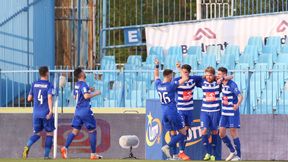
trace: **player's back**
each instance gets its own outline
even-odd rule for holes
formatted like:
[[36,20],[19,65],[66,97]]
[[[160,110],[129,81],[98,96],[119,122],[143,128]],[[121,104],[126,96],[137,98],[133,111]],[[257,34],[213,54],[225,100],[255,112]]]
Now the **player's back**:
[[169,108],[169,110],[176,110],[176,106],[175,97],[176,88],[177,88],[179,84],[178,81],[166,82],[165,83],[163,82],[159,79],[157,79],[155,83],[157,92],[159,96],[162,109],[163,108]]
[[32,94],[34,103],[33,112],[34,117],[41,118],[45,118],[46,116],[49,112],[48,100],[48,96],[49,94],[52,95],[53,85],[47,80],[38,80],[33,83],[30,92],[30,94],[31,96]]
[[74,94],[76,96],[77,106],[76,104],[76,109],[75,113],[78,113],[80,115],[86,115],[86,113],[91,113],[90,107],[91,109],[90,99],[86,99],[84,98],[84,94],[86,93],[90,94],[89,86],[88,86],[86,82],[82,81],[78,81],[75,85]]

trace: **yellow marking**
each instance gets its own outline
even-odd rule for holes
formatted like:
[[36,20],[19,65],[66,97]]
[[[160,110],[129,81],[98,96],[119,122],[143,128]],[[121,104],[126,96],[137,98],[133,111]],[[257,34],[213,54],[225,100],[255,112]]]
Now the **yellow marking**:
[[[92,108],[92,111],[96,114],[124,114],[122,113],[129,114],[144,114],[146,113],[146,109],[144,108]],[[33,113],[32,108],[28,107],[11,107],[7,108],[5,107],[0,107],[0,113]],[[72,113],[74,113],[75,109],[76,108],[70,107],[64,107],[63,109],[63,113],[67,114]],[[58,108],[58,112],[60,115],[61,111],[61,108]]]

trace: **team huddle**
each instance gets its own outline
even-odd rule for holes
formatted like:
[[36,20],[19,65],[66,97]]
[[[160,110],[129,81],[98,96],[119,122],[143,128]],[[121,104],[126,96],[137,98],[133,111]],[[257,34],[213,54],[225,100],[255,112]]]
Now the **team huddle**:
[[[203,160],[208,161],[208,160],[215,161],[216,157],[217,140],[219,136],[229,149],[230,153],[226,160],[227,161],[237,161],[241,160],[241,150],[240,141],[237,135],[237,128],[240,128],[240,120],[239,107],[243,99],[236,83],[231,80],[233,76],[227,76],[228,70],[222,66],[218,70],[217,76],[215,76],[215,69],[212,67],[206,67],[204,76],[190,76],[191,66],[186,64],[181,66],[178,64],[176,65],[181,73],[181,77],[173,79],[173,71],[169,69],[165,69],[163,72],[163,81],[160,80],[159,75],[159,61],[156,59],[155,64],[154,78],[155,76],[155,84],[160,100],[163,113],[163,124],[166,130],[170,131],[171,141],[162,147],[163,152],[169,160],[191,160],[185,153],[185,143],[189,129],[192,125],[193,121],[193,91],[195,86],[201,88],[203,91],[203,99],[200,116],[201,126],[201,130],[203,145],[206,153]],[[226,132],[226,128],[230,129],[230,134],[233,139],[234,147]],[[212,137],[212,141],[210,144],[209,139],[208,130]],[[179,145],[179,152],[177,152],[177,142]],[[219,98],[222,92],[222,100]]]
[[[40,139],[40,132],[44,129],[46,132],[46,137],[44,153],[44,159],[50,159],[49,156],[50,152],[53,142],[53,132],[55,128],[54,124],[53,109],[53,91],[55,91],[52,84],[48,81],[49,79],[49,72],[48,67],[44,66],[45,67],[40,67],[39,71],[40,79],[32,84],[31,89],[29,93],[28,100],[30,103],[33,99],[34,104],[33,109],[33,127],[34,131],[33,135],[29,138],[22,155],[23,159],[27,159],[29,151],[32,145]],[[73,129],[71,133],[68,135],[65,146],[61,147],[61,154],[63,159],[67,159],[67,151],[74,138],[78,135],[83,125],[88,129],[89,133],[89,137],[91,149],[90,160],[102,159],[102,156],[96,154],[96,121],[92,112],[90,103],[90,99],[102,93],[99,91],[95,91],[95,89],[88,86],[86,82],[86,75],[81,68],[74,69],[74,77],[77,78],[77,83],[75,84],[74,95],[76,102],[76,107],[73,119],[71,124]]]
[[[156,59],[154,72],[155,82],[155,86],[160,97],[161,107],[163,111],[163,125],[170,132],[171,140],[168,144],[162,147],[162,150],[169,160],[190,160],[188,156],[184,152],[189,128],[193,125],[193,91],[195,86],[203,89],[203,99],[200,116],[202,139],[206,154],[203,160],[207,160],[215,161],[215,157],[218,135],[229,149],[230,153],[225,161],[237,161],[241,159],[240,141],[237,135],[237,128],[240,128],[240,122],[239,107],[243,98],[237,87],[236,83],[231,80],[233,77],[227,75],[227,69],[223,67],[219,68],[217,78],[215,75],[215,69],[211,67],[206,68],[204,77],[200,76],[190,76],[191,66],[186,64],[181,67],[179,63],[177,66],[181,73],[181,77],[173,79],[173,71],[169,69],[165,69],[163,73],[164,78],[162,82],[159,77],[159,63]],[[55,128],[54,124],[53,109],[53,85],[49,81],[49,72],[48,68],[44,66],[39,69],[40,79],[32,84],[28,97],[29,102],[33,101],[33,127],[34,131],[33,135],[29,138],[22,155],[23,159],[27,159],[30,148],[33,144],[40,139],[40,132],[44,129],[46,132],[44,155],[44,159],[48,159],[53,142],[53,132]],[[71,124],[73,129],[66,139],[66,144],[60,150],[63,159],[67,159],[67,151],[74,138],[78,135],[83,125],[88,129],[91,149],[90,159],[93,160],[103,158],[96,154],[96,121],[92,112],[90,103],[90,99],[102,93],[90,87],[86,84],[86,74],[80,67],[74,70],[74,75],[77,80],[74,90],[74,95],[76,102],[76,107],[73,119]],[[233,139],[234,147],[226,132],[227,127],[230,129],[230,133]],[[210,132],[212,139],[212,143],[209,143],[209,137],[208,132]],[[179,145],[179,153],[177,153],[177,142]],[[222,100],[219,98],[222,92]]]

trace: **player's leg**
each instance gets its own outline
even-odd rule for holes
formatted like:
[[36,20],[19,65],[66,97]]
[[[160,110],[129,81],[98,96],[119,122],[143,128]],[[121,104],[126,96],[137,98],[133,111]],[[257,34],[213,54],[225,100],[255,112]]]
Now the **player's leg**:
[[185,138],[180,141],[179,142],[179,155],[178,155],[180,159],[185,160],[190,160],[189,156],[186,155],[184,151],[185,151],[185,147],[188,134],[188,131],[189,129],[192,125],[192,119],[193,121],[192,115],[192,111],[179,111],[180,116],[181,116],[183,121],[184,121],[186,133],[186,138]]
[[205,151],[205,156],[203,160],[207,161],[210,160],[211,154],[211,146],[209,142],[209,140],[208,129],[210,124],[210,120],[207,112],[201,112],[200,117],[201,132],[202,136],[202,141]]
[[97,138],[96,125],[96,121],[94,117],[95,116],[90,115],[82,119],[86,128],[87,128],[89,132],[89,136],[91,152],[90,158],[91,160],[95,160],[101,158],[102,158],[102,156],[98,156],[96,153],[96,147],[97,141],[96,136]]
[[215,112],[211,113],[211,117],[212,121],[210,129],[211,130],[212,138],[212,144],[211,142],[212,150],[212,155],[210,159],[210,160],[215,161],[216,159],[217,148],[219,133],[218,135],[219,131],[218,133],[219,122],[221,114],[220,113],[222,112],[218,111],[220,112]]
[[61,148],[61,151],[60,149],[62,156],[62,158],[65,159],[67,158],[67,150],[75,137],[76,136],[78,135],[80,131],[83,124],[82,120],[77,116],[74,116],[73,120],[72,121],[72,128],[73,128],[71,133],[68,136],[66,140],[65,146]]
[[51,150],[51,148],[53,144],[53,132],[55,129],[54,123],[54,119],[53,117],[48,120],[44,119],[43,118],[44,124],[44,128],[46,132],[45,148],[44,151],[44,159],[49,159],[49,155]]
[[39,118],[34,118],[33,116],[33,125],[34,133],[28,140],[25,147],[24,148],[22,155],[22,158],[25,159],[28,157],[29,151],[32,145],[40,139],[40,133],[43,129],[43,124],[41,119]]
[[[172,130],[172,125],[167,117],[166,112],[164,112],[162,119],[162,123],[164,128],[169,132],[171,139],[173,139],[176,134],[176,133],[177,132]],[[164,145],[161,149],[164,154],[165,154],[168,159],[171,159],[172,157],[170,153],[170,149],[172,153],[175,152],[176,148],[176,145],[175,147],[170,145],[170,147],[167,143],[167,145]]]
[[229,156],[226,159],[226,161],[230,161],[234,157],[236,153],[234,148],[229,137],[226,134],[226,127],[229,127],[229,116],[223,116],[223,114],[220,118],[220,122],[219,127],[220,125],[219,131],[219,135],[223,142],[228,148],[230,152]]
[[236,150],[237,154],[237,156],[236,156],[231,160],[234,161],[239,161],[241,158],[241,145],[240,140],[238,136],[238,132],[237,129],[240,128],[240,119],[239,115],[234,115],[236,116],[231,117],[231,121],[232,119],[231,124],[232,122],[234,123],[233,126],[234,124],[233,128],[230,128],[230,134],[233,139],[234,146]]

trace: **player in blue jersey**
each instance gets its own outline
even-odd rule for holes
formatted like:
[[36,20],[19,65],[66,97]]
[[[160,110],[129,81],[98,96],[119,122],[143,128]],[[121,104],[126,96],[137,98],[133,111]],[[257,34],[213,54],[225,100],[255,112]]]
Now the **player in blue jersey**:
[[[157,59],[155,61],[155,69],[154,73],[155,81],[155,86],[158,94],[160,98],[161,106],[163,113],[163,118],[162,122],[165,128],[165,129],[169,131],[171,136],[171,141],[166,145],[162,147],[162,150],[167,157],[168,159],[175,160],[179,160],[176,148],[176,144],[180,141],[185,139],[186,137],[186,131],[184,127],[184,123],[183,120],[177,110],[176,106],[175,97],[175,93],[178,86],[182,84],[189,79],[183,75],[182,79],[176,81],[172,81],[173,75],[173,71],[169,69],[165,69],[163,73],[164,78],[163,81],[160,80],[159,75],[159,63]],[[171,152],[173,156],[171,156],[170,152],[171,150]],[[178,135],[176,131],[180,132],[178,133]]]
[[[177,98],[176,96],[177,101],[177,108],[184,121],[185,125],[185,129],[188,133],[189,128],[192,126],[193,120],[193,111],[194,107],[193,104],[193,93],[195,86],[200,87],[201,87],[202,80],[202,76],[195,76],[197,75],[190,76],[191,69],[192,69],[190,65],[186,64],[185,64],[181,66],[178,62],[176,65],[179,70],[184,76],[188,77],[188,80],[183,84],[177,87]],[[179,157],[183,160],[190,160],[189,156],[188,156],[184,153],[186,142],[185,144],[185,139],[182,141],[180,141],[179,146],[180,151],[179,152]],[[178,81],[183,77],[179,77],[174,79],[174,81]]]
[[49,77],[49,72],[48,67],[44,66],[39,68],[39,72],[40,78],[38,81],[33,82],[27,99],[29,103],[30,102],[33,101],[33,125],[34,133],[29,139],[25,147],[22,156],[25,160],[28,156],[29,151],[31,147],[34,143],[40,139],[40,132],[44,129],[46,132],[45,148],[44,155],[44,159],[49,159],[49,156],[53,141],[53,132],[55,128],[54,126],[53,109],[53,95],[52,93],[53,89],[53,85],[48,81]]
[[[241,147],[239,138],[237,132],[237,128],[240,128],[240,118],[239,107],[243,99],[243,97],[237,86],[235,82],[231,80],[223,79],[222,84],[222,109],[219,127],[220,125],[219,133],[220,137],[225,144],[229,148],[230,152],[229,156],[226,159],[226,161],[237,161],[241,160]],[[217,75],[218,79],[226,78],[224,77],[227,76],[228,71],[225,67],[221,67],[218,69],[218,73]],[[226,129],[230,129],[230,134],[233,139],[234,144],[235,148],[233,146],[230,139],[229,138],[226,134]]]
[[[221,101],[220,97],[221,89],[221,84],[219,85],[216,80],[215,71],[216,70],[212,67],[208,67],[205,69],[205,73],[201,88],[202,88],[203,94],[203,99],[201,111],[200,116],[201,126],[201,130],[203,146],[204,146],[206,154],[203,160],[207,161],[209,160],[214,161],[216,160],[215,156],[217,146],[218,130],[219,123],[221,112],[220,113],[221,107]],[[212,143],[210,144],[208,139],[209,139],[208,131],[210,131],[212,138]]]
[[67,159],[67,150],[72,142],[74,138],[74,137],[78,135],[83,125],[88,129],[89,133],[90,142],[91,150],[91,154],[90,158],[91,160],[95,160],[101,158],[101,157],[96,154],[96,121],[93,114],[92,109],[91,111],[90,99],[102,93],[99,90],[94,92],[94,88],[91,88],[87,85],[86,80],[86,75],[84,71],[80,68],[76,68],[74,72],[74,76],[79,81],[75,84],[74,95],[74,96],[76,100],[76,108],[73,120],[72,121],[72,125],[73,129],[71,133],[68,135],[65,146],[61,148],[61,150],[62,158]]

